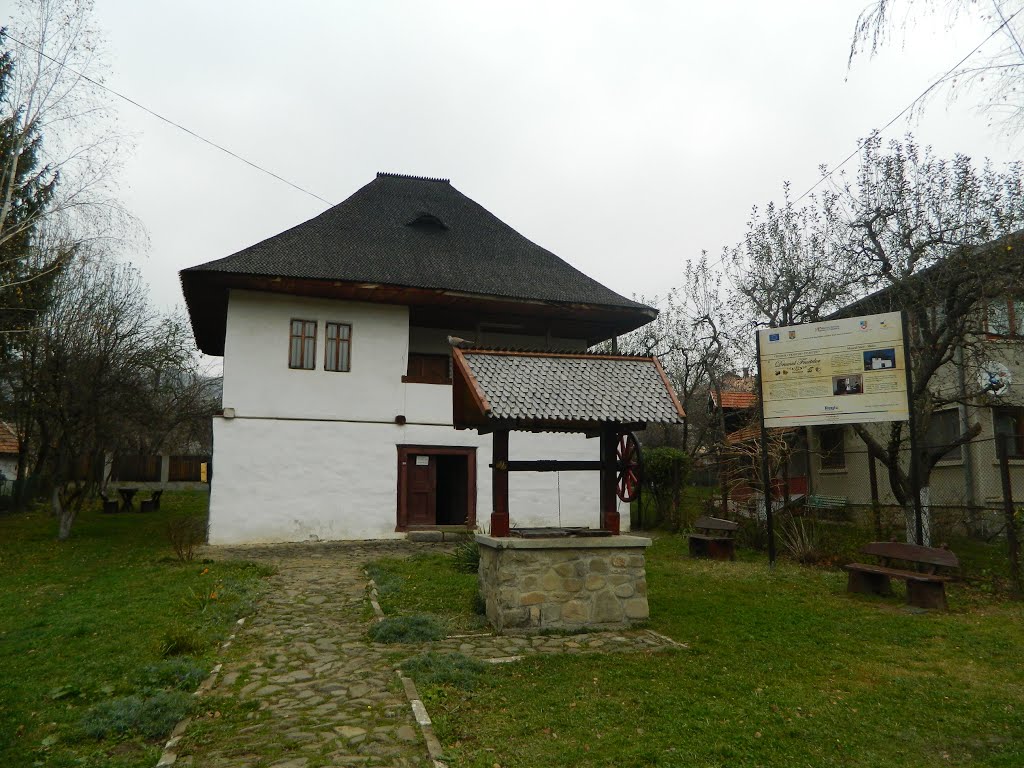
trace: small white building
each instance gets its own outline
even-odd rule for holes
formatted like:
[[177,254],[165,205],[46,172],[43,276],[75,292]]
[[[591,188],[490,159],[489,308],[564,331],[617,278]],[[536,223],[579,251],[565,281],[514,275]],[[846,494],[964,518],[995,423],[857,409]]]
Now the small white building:
[[[181,271],[181,281],[198,347],[207,354],[223,356],[223,414],[215,418],[209,540],[214,544],[397,537],[414,527],[486,524],[490,514],[490,440],[453,427],[450,334],[480,346],[575,352],[647,324],[657,311],[618,295],[518,233],[443,180],[378,173],[378,177],[342,203],[304,223],[225,258]],[[588,472],[521,473],[512,479],[509,500],[512,526],[600,526],[598,488]],[[514,433],[509,454],[524,459],[598,460],[598,442],[579,435]],[[622,508],[622,531],[629,527],[628,509]]]

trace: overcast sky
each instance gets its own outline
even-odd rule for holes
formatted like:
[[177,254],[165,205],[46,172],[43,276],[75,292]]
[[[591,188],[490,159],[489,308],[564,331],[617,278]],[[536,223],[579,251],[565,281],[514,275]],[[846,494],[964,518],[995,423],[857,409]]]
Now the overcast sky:
[[[866,0],[716,3],[480,2],[273,2],[96,0],[96,20],[106,35],[113,88],[336,204],[384,171],[442,177],[526,236],[624,295],[662,293],[682,282],[682,265],[705,249],[715,254],[741,238],[751,205],[779,198],[782,181],[791,180],[797,195],[817,180],[819,164],[835,164],[855,148],[857,139],[884,124],[990,32],[966,21],[947,31],[940,20],[915,27],[912,36],[875,59],[858,58],[848,73],[847,58],[854,22]],[[123,176],[123,198],[150,231],[151,249],[136,260],[161,307],[181,304],[178,269],[225,256],[319,214],[326,206],[124,103],[118,115],[137,143]],[[886,135],[897,136],[910,129],[945,155],[958,151],[1005,161],[1015,151],[964,104],[950,108],[939,98],[921,123],[895,125]]]

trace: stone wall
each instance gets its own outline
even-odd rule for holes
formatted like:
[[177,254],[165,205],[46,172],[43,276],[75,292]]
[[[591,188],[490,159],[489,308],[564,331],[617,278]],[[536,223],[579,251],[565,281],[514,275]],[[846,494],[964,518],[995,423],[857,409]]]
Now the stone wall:
[[544,629],[621,628],[649,617],[644,551],[651,539],[633,536],[618,536],[594,538],[522,539],[476,535],[480,548],[480,583],[489,620],[498,632],[530,632]]

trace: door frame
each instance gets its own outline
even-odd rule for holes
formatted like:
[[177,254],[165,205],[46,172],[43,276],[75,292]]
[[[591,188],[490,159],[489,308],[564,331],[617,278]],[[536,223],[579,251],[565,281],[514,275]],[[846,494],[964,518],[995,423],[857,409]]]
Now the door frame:
[[476,447],[398,444],[397,449],[398,472],[397,477],[397,517],[396,532],[404,532],[408,530],[408,513],[407,504],[408,482],[408,461],[410,456],[417,455],[446,456],[465,456],[467,461],[467,528],[475,528],[477,508],[477,474]]

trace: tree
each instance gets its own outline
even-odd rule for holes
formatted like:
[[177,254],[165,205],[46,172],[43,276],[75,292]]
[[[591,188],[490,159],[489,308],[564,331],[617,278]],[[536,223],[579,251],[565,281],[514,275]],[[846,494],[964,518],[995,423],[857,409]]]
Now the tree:
[[[979,168],[964,154],[949,160],[936,157],[929,148],[920,148],[909,135],[904,141],[891,140],[885,150],[877,136],[864,142],[857,179],[839,183],[836,191],[849,228],[836,250],[837,258],[848,260],[877,293],[843,310],[847,316],[876,311],[902,309],[909,322],[913,386],[909,396],[916,424],[914,438],[921,451],[913,459],[922,489],[928,488],[931,471],[946,453],[978,436],[980,424],[965,424],[958,438],[928,441],[928,427],[933,414],[947,406],[973,403],[983,396],[977,375],[991,351],[985,340],[984,305],[989,298],[1020,293],[1024,287],[1024,260],[1020,256],[1024,241],[1024,182],[1021,163],[1013,163],[1000,170],[987,161]],[[854,425],[872,457],[885,465],[894,497],[911,515],[911,467],[906,455],[910,439],[908,422],[891,422],[884,435],[864,425]],[[926,520],[924,538],[930,536]]]
[[851,299],[861,279],[854,265],[836,254],[837,240],[846,225],[837,209],[837,194],[827,191],[818,196],[811,196],[807,205],[797,208],[790,196],[789,182],[783,185],[782,204],[768,203],[763,210],[755,207],[747,224],[747,232],[743,241],[722,253],[734,288],[730,303],[737,316],[751,319],[754,326],[780,327],[815,321],[842,306]]
[[[876,0],[861,13],[856,22],[849,57],[851,65],[854,58],[865,51],[872,55],[888,44],[893,32],[911,27],[919,15],[932,15],[945,12],[950,27],[962,17],[978,17],[992,30],[995,46],[986,46],[940,79],[919,98],[915,107],[922,110],[929,98],[942,89],[948,89],[951,99],[976,90],[980,95],[980,106],[994,121],[1001,122],[1009,134],[1019,134],[1024,128],[1024,11],[1023,0],[992,0],[986,4],[973,0],[906,0],[902,3],[891,0]],[[896,10],[902,6],[906,12],[898,17]]]
[[[753,325],[811,322],[830,315],[850,316],[900,310],[909,319],[913,386],[909,401],[915,421],[916,469],[925,503],[931,471],[945,454],[972,439],[980,430],[979,424],[968,424],[953,438],[928,439],[931,415],[949,406],[978,402],[985,395],[975,383],[990,349],[985,340],[983,307],[988,298],[1024,293],[1024,260],[1020,257],[1024,224],[1024,183],[1019,162],[1000,169],[986,161],[979,168],[965,154],[946,161],[909,137],[884,144],[876,135],[863,142],[859,168],[852,179],[842,177],[805,209],[794,211],[785,193],[783,204],[754,215],[746,241],[734,250],[733,272],[737,286],[733,306]],[[914,534],[908,422],[892,422],[883,430],[874,425],[854,425],[872,457],[886,468],[892,493],[908,514],[908,534]]]
[[62,270],[55,286],[54,300],[42,320],[38,333],[40,358],[34,384],[37,407],[34,412],[39,438],[38,466],[51,485],[53,511],[59,522],[59,539],[66,539],[83,504],[102,482],[103,458],[146,432],[165,436],[177,417],[164,413],[171,389],[166,380],[168,372],[183,380],[191,380],[195,364],[180,319],[161,318],[148,304],[145,290],[137,272],[128,266],[107,262],[78,259]]

